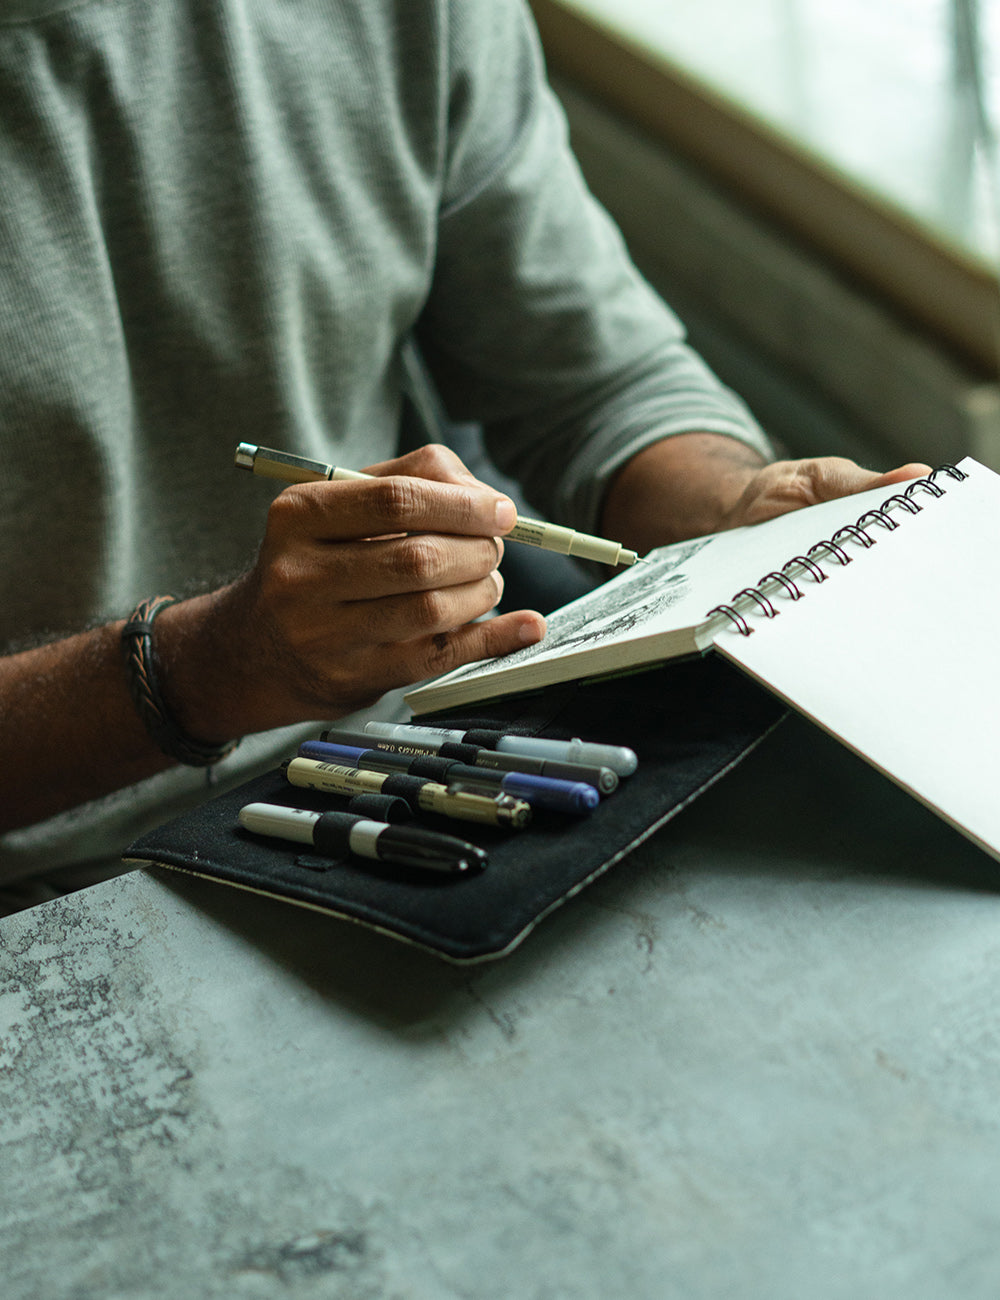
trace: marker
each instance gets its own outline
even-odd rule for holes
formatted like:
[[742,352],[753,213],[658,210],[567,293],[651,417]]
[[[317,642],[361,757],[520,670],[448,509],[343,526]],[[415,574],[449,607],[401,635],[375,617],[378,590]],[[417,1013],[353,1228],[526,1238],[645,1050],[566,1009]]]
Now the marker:
[[619,777],[611,768],[562,762],[523,755],[510,755],[466,743],[435,740],[376,737],[364,732],[355,732],[333,728],[321,732],[320,740],[331,743],[370,749],[376,740],[379,751],[411,755],[428,754],[447,758],[479,768],[536,774],[558,780],[579,781],[597,788],[602,795],[612,794],[619,784]]
[[345,854],[448,874],[454,874],[483,869],[487,862],[487,853],[477,846],[454,837],[412,827],[393,825],[334,811],[320,813],[264,803],[252,803],[243,807],[238,814],[240,825],[254,833],[312,845],[324,856],[341,857]]
[[576,737],[569,741],[512,735],[485,729],[461,731],[375,721],[364,724],[367,735],[391,739],[405,739],[410,735],[416,740],[465,742],[511,754],[531,756],[590,765],[607,766],[621,776],[631,775],[637,768],[637,756],[630,748],[586,742]]
[[505,793],[524,800],[533,806],[578,815],[589,813],[601,801],[596,787],[580,782],[560,781],[525,773],[488,771],[446,758],[424,755],[415,756],[383,751],[369,746],[363,748],[321,741],[305,741],[300,746],[298,755],[322,761],[352,765],[361,769],[386,772],[401,771],[426,779],[440,782],[453,792],[459,789],[482,793]]
[[[549,551],[615,566],[629,566],[642,561],[637,552],[623,547],[619,543],[582,533],[566,527],[519,516],[514,527],[503,537]],[[360,480],[375,477],[359,471],[340,468],[324,462],[242,442],[236,448],[235,465],[259,476],[295,483],[325,480]]]
[[296,756],[285,767],[287,779],[296,786],[345,795],[376,791],[405,798],[414,807],[460,820],[519,830],[529,822],[531,814],[530,804],[502,793],[494,797],[471,793],[451,792],[443,785],[400,773],[385,774]]

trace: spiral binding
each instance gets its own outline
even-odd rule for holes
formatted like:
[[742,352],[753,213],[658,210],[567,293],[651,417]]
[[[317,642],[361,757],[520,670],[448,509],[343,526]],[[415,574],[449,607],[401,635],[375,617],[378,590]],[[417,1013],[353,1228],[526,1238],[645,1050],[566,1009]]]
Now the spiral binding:
[[928,475],[913,481],[902,491],[885,499],[880,507],[867,511],[854,523],[843,526],[829,539],[819,541],[809,548],[806,554],[793,557],[781,569],[765,574],[754,587],[747,587],[737,592],[728,603],[718,605],[707,611],[706,619],[718,614],[728,617],[742,636],[751,636],[754,630],[737,607],[741,600],[754,602],[759,612],[769,619],[777,616],[779,612],[763,589],[769,584],[778,583],[793,602],[804,595],[794,579],[793,573],[800,579],[808,573],[817,585],[828,578],[817,562],[825,555],[843,567],[853,561],[840,542],[855,541],[866,549],[876,544],[876,540],[865,529],[878,527],[893,532],[900,524],[888,514],[891,507],[898,506],[910,514],[919,513],[923,508],[915,499],[918,492],[925,491],[935,498],[944,495],[944,489],[933,480],[941,473],[960,482],[969,476],[952,464],[946,463],[939,466]]

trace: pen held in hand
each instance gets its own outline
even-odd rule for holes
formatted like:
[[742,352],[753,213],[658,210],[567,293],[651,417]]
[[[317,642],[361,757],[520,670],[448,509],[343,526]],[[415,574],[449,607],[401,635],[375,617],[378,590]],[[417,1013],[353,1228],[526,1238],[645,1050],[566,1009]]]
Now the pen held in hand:
[[321,813],[264,803],[251,803],[243,807],[238,814],[240,825],[253,833],[311,845],[321,854],[333,858],[349,855],[446,874],[458,874],[482,870],[487,862],[487,853],[477,846],[452,836],[408,826],[400,826],[334,811]]
[[[561,554],[615,566],[629,566],[642,561],[637,552],[625,548],[616,542],[586,534],[558,525],[519,516],[517,522],[504,538]],[[257,475],[294,483],[328,480],[332,481],[369,479],[373,477],[360,471],[345,469],[316,460],[248,443],[239,443],[235,455],[235,465]]]

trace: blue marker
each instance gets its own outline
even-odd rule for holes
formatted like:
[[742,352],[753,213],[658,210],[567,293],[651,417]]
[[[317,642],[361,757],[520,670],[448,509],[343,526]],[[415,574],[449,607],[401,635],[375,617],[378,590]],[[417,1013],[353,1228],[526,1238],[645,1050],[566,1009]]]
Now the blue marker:
[[523,773],[486,770],[432,755],[410,755],[319,741],[305,741],[299,748],[299,757],[342,764],[379,772],[403,772],[468,792],[503,793],[519,798],[536,807],[580,815],[588,813],[601,801],[597,788],[585,783],[559,780]]

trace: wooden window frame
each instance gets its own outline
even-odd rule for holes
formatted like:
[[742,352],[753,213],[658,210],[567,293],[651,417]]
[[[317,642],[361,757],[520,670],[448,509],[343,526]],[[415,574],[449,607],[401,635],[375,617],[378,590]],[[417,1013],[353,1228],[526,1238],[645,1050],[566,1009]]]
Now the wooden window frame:
[[923,224],[746,110],[717,93],[669,59],[616,30],[555,0],[530,0],[550,69],[629,119],[655,139],[694,162],[738,197],[739,201],[821,253],[830,262],[911,321],[984,379],[996,379],[1000,365],[1000,292],[993,268],[943,239]]

